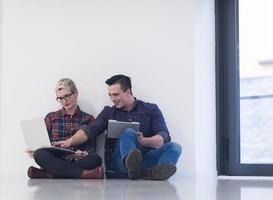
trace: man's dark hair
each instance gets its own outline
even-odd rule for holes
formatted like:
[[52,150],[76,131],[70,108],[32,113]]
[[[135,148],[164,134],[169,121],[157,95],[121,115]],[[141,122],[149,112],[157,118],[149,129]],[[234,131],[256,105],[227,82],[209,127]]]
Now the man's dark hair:
[[106,84],[110,86],[116,84],[120,84],[123,91],[124,92],[128,89],[129,89],[131,90],[132,86],[131,85],[131,81],[130,77],[123,75],[115,75],[105,81]]

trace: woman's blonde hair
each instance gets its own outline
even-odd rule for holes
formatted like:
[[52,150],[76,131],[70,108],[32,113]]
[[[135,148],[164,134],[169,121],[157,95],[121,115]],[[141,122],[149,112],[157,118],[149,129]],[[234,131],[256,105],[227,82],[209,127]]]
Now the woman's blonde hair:
[[78,90],[77,89],[75,84],[71,79],[67,78],[61,78],[58,82],[56,86],[55,92],[56,91],[57,91],[61,90],[65,88],[69,88],[72,93],[77,93]]

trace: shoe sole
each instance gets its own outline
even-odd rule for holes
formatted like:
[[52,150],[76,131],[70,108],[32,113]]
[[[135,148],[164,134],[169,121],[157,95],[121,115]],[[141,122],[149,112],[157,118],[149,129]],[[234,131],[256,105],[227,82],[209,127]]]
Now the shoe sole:
[[176,170],[176,166],[171,164],[162,164],[158,166],[157,166],[152,169],[152,179],[155,180],[165,180],[169,178],[170,177],[175,174]]
[[134,150],[128,154],[128,156],[125,162],[125,165],[128,171],[129,178],[133,180],[133,179],[137,179],[140,178],[141,174],[141,170],[142,156],[141,152],[137,149]]

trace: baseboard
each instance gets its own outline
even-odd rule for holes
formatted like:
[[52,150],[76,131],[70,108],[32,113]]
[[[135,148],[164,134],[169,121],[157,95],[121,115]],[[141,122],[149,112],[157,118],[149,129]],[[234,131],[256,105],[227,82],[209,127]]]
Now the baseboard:
[[[183,169],[181,170],[177,170],[176,174],[171,178],[174,179],[186,179],[184,178],[190,179],[194,179],[199,178],[197,179],[204,178],[217,178],[217,172],[207,171],[199,172],[197,173],[193,171],[183,171]],[[11,171],[0,171],[0,178],[14,178],[23,177],[27,177],[27,172],[25,171],[15,171],[9,170]],[[221,176],[219,177],[218,175],[218,179],[232,179],[231,177]]]
[[0,178],[16,178],[27,177],[27,172],[25,171],[0,171]]
[[199,172],[191,171],[183,171],[183,168],[182,170],[178,170],[175,175],[174,177],[177,178],[181,179],[182,178],[199,179],[209,179],[211,178],[216,179],[217,177],[217,171],[197,171]]
[[218,176],[218,180],[273,180],[273,177],[271,176],[224,176],[220,175],[222,176]]

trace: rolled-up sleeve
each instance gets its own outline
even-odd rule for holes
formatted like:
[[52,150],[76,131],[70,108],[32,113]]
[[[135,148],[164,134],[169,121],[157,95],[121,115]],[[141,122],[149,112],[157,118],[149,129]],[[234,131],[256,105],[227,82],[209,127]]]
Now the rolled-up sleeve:
[[162,136],[164,140],[164,143],[166,143],[170,141],[171,140],[168,129],[167,127],[162,113],[156,104],[150,104],[151,113],[152,119],[152,129],[154,133]]
[[105,106],[101,113],[98,116],[93,123],[92,123],[88,125],[84,125],[79,128],[84,131],[87,135],[89,140],[91,140],[95,138],[100,134],[104,132],[107,128],[107,127],[109,116],[110,107],[109,106]]

